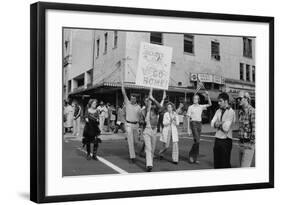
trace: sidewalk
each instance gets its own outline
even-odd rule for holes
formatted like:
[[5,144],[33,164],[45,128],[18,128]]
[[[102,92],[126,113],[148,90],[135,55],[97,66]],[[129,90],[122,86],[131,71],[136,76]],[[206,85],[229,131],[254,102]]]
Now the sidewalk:
[[[112,140],[125,139],[127,134],[119,131],[118,133],[108,132],[103,132],[100,136],[101,140]],[[215,135],[216,129],[212,128],[210,124],[203,124],[202,127],[202,135],[214,136]],[[64,135],[65,140],[81,141],[83,137],[79,136],[73,136],[72,134],[68,133]],[[185,135],[187,134],[186,132],[182,132],[182,126],[179,126],[179,137],[187,136]],[[235,123],[234,127],[234,131],[238,129],[238,123]],[[83,131],[83,126],[81,126],[81,134]],[[236,138],[236,134],[235,133],[233,137]],[[159,133],[158,133],[159,135],[161,134]]]

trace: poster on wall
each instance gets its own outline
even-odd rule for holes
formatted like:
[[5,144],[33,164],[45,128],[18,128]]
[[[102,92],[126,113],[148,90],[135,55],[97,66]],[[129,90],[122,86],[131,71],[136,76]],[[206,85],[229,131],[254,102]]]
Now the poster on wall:
[[140,46],[140,50],[138,64],[136,79],[136,84],[147,87],[151,87],[159,89],[168,90],[170,74],[171,61],[172,57],[172,48],[170,47],[153,44],[141,42]]

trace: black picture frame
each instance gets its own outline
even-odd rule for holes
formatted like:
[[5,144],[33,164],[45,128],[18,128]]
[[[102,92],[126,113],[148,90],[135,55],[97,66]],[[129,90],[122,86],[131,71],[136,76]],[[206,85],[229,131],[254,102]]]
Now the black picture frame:
[[[91,200],[117,198],[146,196],[163,195],[221,191],[269,188],[274,188],[274,17],[223,14],[213,13],[179,11],[136,8],[116,7],[91,5],[56,3],[39,2],[31,5],[30,10],[30,103],[30,198],[31,200],[38,203],[86,200]],[[46,85],[45,76],[46,72],[45,63],[46,13],[47,9],[58,10],[109,13],[117,13],[133,15],[147,15],[165,17],[174,17],[200,19],[206,19],[234,21],[261,22],[269,25],[269,94],[269,138],[269,181],[261,183],[252,183],[246,184],[196,187],[167,189],[149,190],[118,192],[99,193],[51,196],[46,196],[46,171],[45,160],[46,156],[45,152],[46,138],[45,118],[46,114],[46,92],[45,94]]]

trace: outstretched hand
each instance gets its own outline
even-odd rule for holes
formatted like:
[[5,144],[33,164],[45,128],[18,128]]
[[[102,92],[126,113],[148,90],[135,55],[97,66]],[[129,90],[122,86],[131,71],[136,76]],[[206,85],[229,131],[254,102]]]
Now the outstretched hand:
[[165,99],[167,95],[166,94],[166,90],[164,90],[163,93],[163,99]]

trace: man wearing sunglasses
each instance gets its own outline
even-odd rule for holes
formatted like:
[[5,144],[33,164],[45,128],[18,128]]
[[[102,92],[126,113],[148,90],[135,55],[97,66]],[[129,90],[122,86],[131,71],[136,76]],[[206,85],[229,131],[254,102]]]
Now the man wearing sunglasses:
[[252,163],[254,155],[255,149],[255,109],[251,106],[250,101],[251,103],[251,98],[248,92],[240,91],[239,95],[237,99],[238,104],[240,105],[242,109],[239,113],[239,154],[240,166],[243,167],[250,167]]

